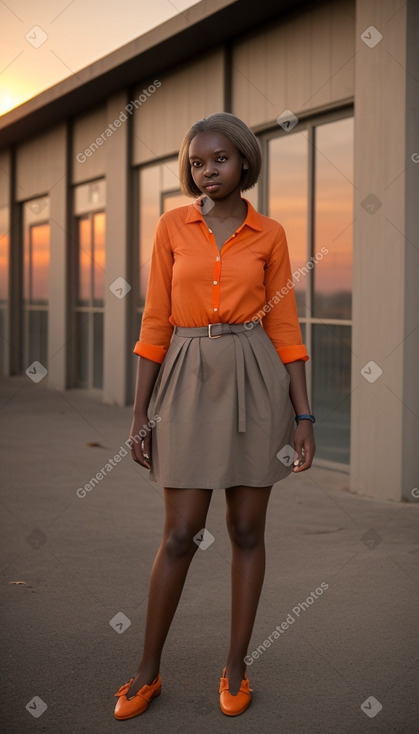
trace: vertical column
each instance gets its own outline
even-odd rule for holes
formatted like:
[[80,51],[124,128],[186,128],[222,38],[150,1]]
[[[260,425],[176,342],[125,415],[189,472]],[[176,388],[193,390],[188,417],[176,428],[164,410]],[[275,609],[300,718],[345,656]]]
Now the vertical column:
[[67,279],[68,206],[67,131],[66,124],[62,124],[55,130],[51,143],[52,149],[51,158],[54,162],[53,169],[49,172],[50,180],[50,265],[49,288],[48,321],[48,385],[63,391],[67,386],[66,360],[67,356]]
[[404,178],[405,190],[405,257],[404,280],[404,335],[403,348],[404,354],[403,377],[403,428],[402,497],[410,501],[419,499],[419,453],[417,448],[419,431],[419,288],[419,212],[418,201],[419,179],[419,46],[417,40],[419,24],[419,5],[417,0],[408,0],[406,8],[406,69],[405,172]]
[[127,336],[127,322],[128,308],[132,307],[132,294],[130,278],[127,273],[128,265],[128,182],[129,116],[124,109],[129,100],[124,91],[109,98],[107,106],[107,121],[116,129],[105,143],[107,191],[106,196],[106,269],[104,335],[104,372],[103,399],[105,403],[121,405],[126,405],[127,379],[127,360],[130,353]]
[[[418,433],[417,404],[419,384],[416,365],[411,361],[417,340],[418,302],[417,276],[413,276],[413,266],[418,267],[418,252],[413,239],[413,221],[418,212],[408,209],[409,200],[413,197],[413,162],[410,158],[407,134],[413,101],[413,84],[407,84],[408,76],[419,77],[407,64],[413,63],[413,55],[406,54],[409,14],[415,0],[400,5],[388,0],[357,0],[356,4],[354,237],[351,454],[351,488],[354,492],[395,500],[410,498],[419,452],[412,450],[413,435]],[[414,117],[418,126],[416,105]]]

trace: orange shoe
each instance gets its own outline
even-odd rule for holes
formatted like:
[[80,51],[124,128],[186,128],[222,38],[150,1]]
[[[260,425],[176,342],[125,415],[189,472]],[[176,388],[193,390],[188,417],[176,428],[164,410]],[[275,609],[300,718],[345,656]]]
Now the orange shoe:
[[225,678],[226,668],[224,668],[219,687],[220,699],[220,706],[221,710],[225,715],[234,716],[241,714],[247,709],[251,702],[251,690],[249,681],[245,672],[238,692],[234,695],[229,692],[229,683],[228,678]]
[[134,678],[132,677],[129,682],[120,687],[116,694],[118,701],[115,707],[114,714],[116,719],[122,720],[134,717],[144,712],[152,699],[159,696],[161,692],[161,679],[160,673],[150,685],[144,685],[132,698],[128,699],[126,695]]

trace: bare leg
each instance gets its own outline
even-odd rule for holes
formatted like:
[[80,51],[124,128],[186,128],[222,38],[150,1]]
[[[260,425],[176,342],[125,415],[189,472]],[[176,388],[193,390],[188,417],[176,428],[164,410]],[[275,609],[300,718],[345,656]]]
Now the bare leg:
[[264,537],[267,505],[272,487],[253,487],[237,486],[226,489],[227,511],[227,526],[232,545],[232,564],[231,571],[232,593],[231,628],[230,647],[226,662],[226,676],[229,680],[230,691],[234,696],[238,690],[246,668],[244,658],[247,654],[265,573],[265,550]]
[[138,675],[134,678],[126,697],[131,698],[145,684],[150,684],[159,673],[161,656],[165,640],[177,607],[191,561],[198,547],[193,538],[196,533],[204,527],[213,490],[201,489],[186,489],[164,488],[165,506],[165,522],[162,541],[154,561],[151,573],[143,653],[138,669]]

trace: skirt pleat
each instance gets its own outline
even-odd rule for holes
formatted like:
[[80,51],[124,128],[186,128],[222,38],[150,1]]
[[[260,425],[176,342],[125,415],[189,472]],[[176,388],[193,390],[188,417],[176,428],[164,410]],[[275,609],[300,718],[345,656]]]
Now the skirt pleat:
[[157,421],[151,432],[151,462],[150,479],[164,487],[218,489],[241,485],[255,487],[269,486],[289,475],[293,467],[288,458],[285,463],[276,455],[287,446],[293,447],[294,425],[294,412],[289,395],[289,375],[272,343],[261,325],[257,324],[254,328],[239,333],[227,334],[216,339],[181,336],[174,331],[168,351],[159,371],[148,406],[147,417]]

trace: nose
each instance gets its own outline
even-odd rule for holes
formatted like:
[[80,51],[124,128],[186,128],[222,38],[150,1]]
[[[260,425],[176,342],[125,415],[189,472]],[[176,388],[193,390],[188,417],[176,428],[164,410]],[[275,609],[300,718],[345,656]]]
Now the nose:
[[204,174],[206,177],[210,177],[217,173],[216,167],[215,167],[214,163],[210,162],[205,167]]

